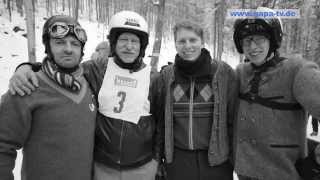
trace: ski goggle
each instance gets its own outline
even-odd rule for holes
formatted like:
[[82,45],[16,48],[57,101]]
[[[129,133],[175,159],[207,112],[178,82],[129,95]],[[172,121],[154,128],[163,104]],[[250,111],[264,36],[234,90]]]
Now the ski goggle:
[[54,38],[62,38],[66,36],[70,33],[76,36],[77,39],[84,44],[87,40],[87,36],[85,31],[81,26],[72,24],[67,24],[63,22],[57,22],[50,26],[49,31],[49,35]]

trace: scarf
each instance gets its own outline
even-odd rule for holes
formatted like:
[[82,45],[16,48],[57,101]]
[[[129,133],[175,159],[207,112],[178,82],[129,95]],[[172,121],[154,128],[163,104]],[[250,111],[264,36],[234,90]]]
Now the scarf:
[[196,60],[192,61],[185,60],[183,59],[177,54],[175,58],[175,66],[178,72],[188,76],[193,76],[197,77],[211,74],[211,63],[212,59],[210,55],[209,51],[204,48],[203,48],[200,55]]
[[82,68],[79,67],[75,72],[71,74],[69,73],[63,72],[60,70],[59,70],[57,66],[52,63],[48,57],[45,57],[43,61],[42,68],[42,70],[46,75],[60,86],[70,91],[75,92],[79,92],[81,88],[81,86],[80,82],[75,78],[76,73],[78,78],[81,74],[82,76]]

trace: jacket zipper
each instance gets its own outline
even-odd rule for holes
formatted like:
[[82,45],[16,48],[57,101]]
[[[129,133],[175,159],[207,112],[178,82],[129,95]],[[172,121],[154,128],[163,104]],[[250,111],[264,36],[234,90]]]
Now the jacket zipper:
[[190,95],[189,112],[189,147],[192,151],[194,149],[193,136],[193,107],[194,99],[193,101],[194,95],[194,87],[195,83],[192,77],[191,76]]
[[123,133],[124,129],[124,121],[122,121],[121,128],[120,138],[119,147],[119,157],[118,164],[122,163],[121,162],[122,148]]

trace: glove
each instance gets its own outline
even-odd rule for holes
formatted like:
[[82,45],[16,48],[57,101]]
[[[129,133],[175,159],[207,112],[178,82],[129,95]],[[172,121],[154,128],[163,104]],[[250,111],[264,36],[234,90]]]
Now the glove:
[[320,162],[318,162],[320,158],[320,145],[316,145],[318,146],[309,154],[309,156],[303,159],[299,159],[296,163],[295,165],[298,172],[301,177],[305,180],[320,180]]

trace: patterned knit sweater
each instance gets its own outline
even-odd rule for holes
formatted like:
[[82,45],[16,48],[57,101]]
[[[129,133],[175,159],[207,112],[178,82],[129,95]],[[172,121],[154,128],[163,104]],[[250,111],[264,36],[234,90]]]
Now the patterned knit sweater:
[[37,73],[40,81],[40,87],[33,93],[29,96],[13,96],[8,92],[1,97],[0,112],[0,180],[13,180],[12,170],[15,164],[16,150],[23,148],[23,160],[21,176],[23,180],[90,180],[92,171],[93,148],[96,110],[93,96],[85,80],[81,79],[82,89],[77,95],[59,87],[45,75],[41,71]]

